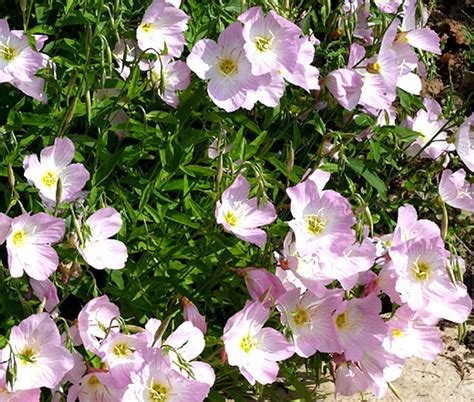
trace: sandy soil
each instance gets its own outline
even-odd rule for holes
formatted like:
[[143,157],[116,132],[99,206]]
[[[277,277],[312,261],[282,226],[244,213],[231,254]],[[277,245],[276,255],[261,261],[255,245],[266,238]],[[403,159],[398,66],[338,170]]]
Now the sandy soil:
[[[438,401],[442,402],[449,401],[463,402],[474,401],[474,356],[472,348],[474,341],[474,321],[468,325],[469,334],[467,340],[467,345],[458,345],[457,340],[457,328],[452,326],[443,328],[443,339],[445,343],[445,349],[435,362],[428,362],[418,359],[409,359],[400,378],[393,384],[403,401]],[[337,397],[336,401],[399,401],[390,391],[384,399],[377,399],[369,394],[362,396],[357,395],[352,397]],[[321,391],[331,393],[335,390],[333,384],[327,383],[321,387]],[[327,401],[332,401],[336,399],[332,396],[325,399]]]

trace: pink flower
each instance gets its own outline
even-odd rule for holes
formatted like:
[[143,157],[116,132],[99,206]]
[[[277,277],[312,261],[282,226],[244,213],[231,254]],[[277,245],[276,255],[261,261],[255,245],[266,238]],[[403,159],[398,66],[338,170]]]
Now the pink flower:
[[217,223],[223,225],[224,229],[236,235],[239,239],[256,245],[261,248],[264,246],[267,236],[265,232],[258,227],[272,223],[276,218],[275,208],[270,201],[263,205],[258,205],[257,198],[248,199],[250,184],[240,173],[232,185],[223,192],[221,200],[217,202],[215,214]]
[[49,313],[51,313],[59,303],[59,300],[56,287],[51,280],[47,279],[43,281],[39,281],[32,278],[30,278],[30,284],[32,288],[34,293],[42,302],[45,301],[45,310]]
[[347,359],[357,361],[361,359],[365,351],[369,351],[381,345],[382,341],[381,338],[386,334],[386,325],[379,315],[382,306],[380,299],[373,293],[364,298],[357,298],[342,302],[337,309],[334,315],[334,320],[337,333],[337,338]]
[[362,76],[355,71],[350,69],[341,69],[331,72],[326,78],[326,86],[337,101],[347,110],[353,110],[358,104],[361,94],[361,90],[363,86],[363,81]]
[[474,213],[474,184],[471,184],[465,179],[466,173],[462,168],[453,173],[450,169],[445,169],[442,174],[439,186],[439,192],[444,202],[453,207]]
[[119,332],[120,328],[118,320],[120,316],[119,308],[114,304],[110,302],[108,297],[106,295],[95,298],[90,301],[83,307],[78,316],[78,331],[86,349],[102,357],[105,355],[100,351],[101,343],[108,333]]
[[299,38],[301,34],[301,29],[292,23],[272,11],[265,17],[260,7],[253,7],[240,16],[239,20],[244,24],[243,35],[245,41],[244,48],[246,54],[252,66],[252,74],[259,75],[285,69],[293,73],[296,67],[297,63],[299,44]]
[[122,226],[122,220],[120,215],[113,207],[107,207],[97,211],[87,219],[84,226],[87,229],[83,230],[84,244],[80,244],[79,239],[76,238],[76,246],[79,252],[87,263],[96,269],[123,269],[128,256],[126,245],[120,241],[109,238],[119,232]]
[[343,251],[354,240],[354,232],[351,228],[355,221],[351,206],[345,198],[333,190],[327,190],[321,191],[313,180],[309,179],[293,187],[286,189],[291,201],[291,212],[294,219],[288,223],[296,236],[296,249],[302,256],[324,250],[325,252],[330,251],[337,254]]
[[[24,35],[22,31],[10,31],[7,20],[0,18],[0,83],[11,83],[16,86],[24,86],[29,93],[28,88],[34,85],[35,75],[39,69],[45,67],[45,57],[40,53],[32,49],[29,44],[28,37]],[[45,101],[46,97],[37,95],[39,99]]]
[[13,219],[12,219],[3,214],[0,214],[0,245],[6,240],[8,255],[8,263],[11,276],[16,278],[22,276],[25,271],[31,278],[41,281],[45,281],[57,268],[59,263],[58,255],[50,244],[59,242],[63,238],[65,230],[64,219],[56,218],[44,213],[40,213],[33,215],[25,213]]
[[466,120],[459,128],[456,134],[456,138],[455,142],[456,150],[459,156],[464,163],[470,171],[474,171],[474,113],[466,119]]
[[155,62],[151,71],[150,72],[150,77],[154,85],[158,92],[158,96],[167,104],[175,108],[179,105],[179,98],[177,94],[177,91],[186,89],[190,83],[190,71],[188,66],[183,61],[174,61],[169,57],[162,57],[161,60]]
[[441,114],[441,106],[434,99],[425,98],[423,103],[427,110],[420,109],[417,113],[414,119],[408,118],[405,123],[407,127],[420,134],[418,138],[413,142],[407,150],[408,155],[413,156],[419,153],[422,158],[438,159],[442,154],[451,148],[447,141],[447,133],[443,129],[447,121],[443,119],[439,119],[439,114]]
[[117,383],[110,373],[105,371],[94,371],[87,374],[76,384],[71,387],[68,393],[67,402],[75,402],[78,398],[80,402],[114,402],[121,401],[125,391],[125,387]]
[[187,24],[190,18],[181,10],[163,0],[153,0],[152,4],[148,7],[141,23],[137,29],[137,35],[138,45],[141,50],[145,52],[152,50],[161,55],[166,48],[169,55],[175,57],[180,57],[184,47],[185,40],[183,34],[187,29]]
[[387,335],[382,344],[386,350],[400,358],[404,359],[412,356],[431,361],[436,359],[437,355],[443,351],[443,343],[441,339],[441,331],[435,326],[426,324],[412,311],[404,304],[398,309],[396,313],[388,322],[388,330]]
[[242,374],[252,385],[256,382],[264,385],[272,383],[276,380],[279,368],[277,362],[289,358],[294,353],[293,349],[282,334],[271,328],[263,328],[264,323],[269,319],[269,311],[260,302],[247,302],[246,306],[227,321],[222,338],[228,358],[228,363],[233,366],[237,366]]
[[128,387],[123,397],[123,401],[132,402],[141,402],[145,400],[160,400],[172,402],[197,402],[202,401],[207,397],[209,390],[209,385],[198,381],[189,380],[172,369],[169,359],[163,355],[160,349],[151,349],[144,355],[145,363],[140,372],[131,374],[132,382]]
[[294,345],[296,354],[303,357],[309,357],[318,351],[327,353],[340,351],[340,348],[337,339],[336,331],[332,316],[333,313],[342,300],[343,293],[338,290],[329,293],[323,298],[319,298],[309,291],[300,296],[299,288],[287,292],[278,299],[277,303],[277,307],[281,314],[281,321],[291,332],[291,340]]
[[113,68],[119,73],[123,80],[127,80],[129,76],[131,71],[130,64],[134,62],[140,52],[140,51],[136,46],[136,42],[126,39],[120,39],[115,46],[112,52],[114,58],[117,65],[118,66]]
[[183,296],[180,300],[183,307],[183,314],[185,321],[189,321],[205,335],[207,331],[207,325],[206,321],[205,316],[201,315],[194,303],[187,298]]
[[385,13],[396,14],[399,6],[401,5],[402,1],[403,0],[374,0],[375,5],[379,8],[379,10]]
[[242,27],[239,22],[235,22],[227,27],[219,36],[217,44],[214,40],[204,39],[196,43],[187,59],[187,63],[190,69],[197,74],[200,79],[209,80],[208,87],[208,93],[215,104],[228,112],[235,111],[243,105],[246,99],[246,91],[257,89],[261,78],[251,74],[251,66],[243,50],[244,42],[242,35]]
[[40,387],[55,388],[59,383],[63,377],[74,365],[74,361],[72,355],[66,348],[62,346],[59,332],[54,322],[47,313],[33,315],[22,321],[19,325],[12,328],[10,335],[10,348],[3,349],[3,361],[14,358],[16,361],[16,375],[13,390],[27,390]]
[[[48,206],[54,206],[56,202],[63,203],[73,202],[82,195],[82,190],[90,176],[89,173],[81,163],[71,164],[74,157],[75,148],[73,142],[67,138],[56,138],[53,146],[46,147],[41,152],[39,161],[37,155],[30,155],[25,157],[24,162],[25,176],[29,182],[34,184],[39,191],[42,198]],[[59,200],[57,200],[57,189],[59,180],[61,183],[61,191]]]
[[[277,299],[286,292],[286,291],[280,280],[274,275],[265,269],[247,268],[238,271],[240,275],[244,276],[245,281],[249,294],[253,300],[262,302],[267,308],[274,304]],[[261,300],[262,296],[266,296],[266,300]]]

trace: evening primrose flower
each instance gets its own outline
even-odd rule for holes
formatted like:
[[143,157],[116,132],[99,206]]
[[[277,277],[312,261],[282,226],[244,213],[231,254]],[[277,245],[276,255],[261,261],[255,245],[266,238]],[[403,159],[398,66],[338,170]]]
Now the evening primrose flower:
[[67,402],[75,402],[77,399],[81,402],[95,402],[99,401],[104,402],[114,402],[121,401],[127,385],[118,383],[112,376],[110,372],[106,371],[95,370],[83,376],[80,381],[75,384],[69,389],[67,397]]
[[183,32],[187,30],[187,24],[190,18],[186,13],[164,0],[153,0],[152,4],[148,7],[141,23],[137,29],[137,39],[139,48],[144,52],[151,51],[155,51],[160,55],[167,49],[167,54],[174,57],[180,57],[184,47],[185,41]]
[[13,390],[25,390],[42,387],[55,388],[67,372],[73,368],[74,364],[74,360],[71,354],[61,343],[60,335],[55,323],[47,313],[38,314],[32,315],[24,320],[17,326],[13,327],[10,334],[10,347],[3,350],[3,359],[4,361],[14,358],[16,361],[16,375]]
[[217,201],[215,214],[218,224],[222,224],[224,229],[234,234],[240,239],[254,244],[262,248],[266,241],[267,236],[265,232],[258,227],[272,223],[276,218],[275,207],[269,202],[263,205],[258,205],[257,198],[248,199],[250,185],[248,181],[240,174],[231,186],[224,191],[221,201]]
[[278,361],[284,360],[292,356],[294,352],[293,348],[287,341],[284,336],[273,328],[263,328],[263,326],[268,319],[270,312],[260,302],[247,302],[246,306],[227,321],[222,338],[228,358],[228,363],[233,366],[237,366],[242,374],[252,385],[256,382],[264,385],[272,383],[276,380],[279,369]]
[[238,21],[228,26],[219,36],[217,43],[215,41],[208,39],[201,40],[196,43],[187,59],[187,63],[190,69],[200,78],[204,80],[209,80],[208,85],[208,94],[216,105],[228,112],[235,111],[243,105],[246,99],[246,94],[247,90],[256,90],[260,83],[261,77],[252,74],[251,69],[251,65],[246,57],[243,49],[244,41],[242,35],[242,26]]
[[122,220],[120,214],[113,207],[107,207],[97,211],[86,220],[83,232],[84,242],[82,245],[80,239],[76,237],[76,247],[86,262],[94,268],[99,270],[107,268],[112,269],[123,269],[128,256],[127,249],[124,243],[114,239],[109,238],[118,233],[122,226]]
[[439,192],[444,202],[453,207],[474,213],[474,184],[470,184],[466,179],[466,173],[462,168],[453,173],[451,170],[447,169],[442,172],[439,188]]
[[48,279],[49,275],[57,269],[59,262],[58,255],[51,245],[58,242],[63,238],[65,231],[65,224],[63,219],[53,217],[44,213],[40,213],[32,215],[25,213],[13,219],[12,219],[3,214],[0,214],[0,245],[6,240],[8,256],[8,264],[11,276],[16,278],[22,276],[25,271],[30,278],[42,281]]
[[[54,206],[56,202],[63,203],[73,202],[83,194],[82,190],[86,183],[89,179],[90,175],[83,165],[79,163],[71,164],[74,157],[75,148],[73,142],[67,138],[55,138],[54,145],[44,148],[40,154],[40,159],[35,155],[26,156],[23,163],[25,171],[25,176],[40,192],[42,198],[48,206]],[[60,190],[58,195],[58,185],[60,185]]]
[[455,145],[457,153],[469,170],[474,172],[474,113],[472,113],[459,128],[456,134],[455,141]]

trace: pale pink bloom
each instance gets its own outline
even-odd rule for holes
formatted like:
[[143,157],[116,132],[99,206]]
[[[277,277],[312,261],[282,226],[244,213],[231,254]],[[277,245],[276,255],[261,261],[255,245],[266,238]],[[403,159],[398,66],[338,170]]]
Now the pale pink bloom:
[[289,265],[296,266],[298,262],[297,254],[293,240],[293,234],[290,230],[286,236],[283,243],[283,255],[281,255],[276,252],[274,253],[275,259],[277,262],[277,266],[275,276],[279,278],[282,284],[287,291],[297,288],[300,289],[300,293],[304,293],[307,289],[305,285],[300,281],[292,270]]
[[363,0],[344,0],[342,7],[342,8],[345,12],[350,13],[355,12],[360,6],[363,2]]
[[[82,195],[82,190],[86,183],[90,177],[89,173],[81,163],[71,163],[74,157],[75,148],[73,142],[67,138],[55,138],[54,145],[44,148],[40,154],[40,159],[35,155],[30,155],[25,157],[23,164],[25,171],[25,177],[40,191],[40,195],[47,205],[54,206],[56,202],[63,203],[73,202]],[[58,185],[59,180],[61,184],[60,200],[57,199]]]
[[[6,373],[6,369],[2,368],[2,366],[0,363],[0,402],[40,402],[40,396],[41,392],[40,388],[38,388],[27,390],[11,391],[7,385]],[[1,358],[1,352],[0,355]]]
[[[260,301],[267,308],[273,305],[278,298],[286,292],[285,288],[277,277],[266,269],[246,268],[238,271],[244,278],[249,294],[254,301]],[[265,300],[261,300],[263,296],[266,296]]]
[[272,223],[276,218],[275,208],[271,202],[259,205],[256,197],[248,200],[250,186],[248,181],[240,174],[239,174],[232,185],[223,192],[221,201],[217,201],[215,215],[218,224],[222,224],[225,230],[235,234],[239,239],[256,245],[262,249],[266,241],[267,237],[266,233],[258,227]]
[[184,90],[190,85],[190,71],[185,62],[179,60],[175,61],[169,57],[162,57],[161,59],[155,62],[149,74],[150,78],[158,93],[158,96],[167,104],[175,108],[179,105],[179,98],[177,92]]
[[34,80],[36,72],[40,69],[44,67],[44,55],[34,50],[30,47],[28,37],[24,35],[22,31],[11,31],[6,19],[0,19],[0,83],[6,82],[14,84],[23,82],[30,83]]
[[381,289],[386,295],[388,295],[392,303],[401,305],[403,302],[400,295],[396,289],[397,280],[398,276],[391,261],[384,264],[383,268],[380,272],[377,279],[373,286],[375,288],[375,292],[378,294]]
[[[390,253],[395,271],[398,277],[396,283],[396,290],[401,296],[402,301],[415,312],[425,310],[430,304],[430,313],[440,318],[451,319],[450,307],[444,306],[448,303],[454,306],[458,300],[461,305],[465,296],[465,289],[458,289],[452,282],[447,272],[446,268],[448,253],[439,243],[438,239],[425,239],[421,238],[391,249]],[[452,320],[457,320],[457,313]],[[439,310],[436,309],[439,304]]]
[[334,314],[334,318],[337,334],[337,338],[347,360],[359,361],[362,357],[364,352],[369,351],[381,345],[382,341],[380,338],[384,336],[386,332],[386,324],[379,315],[382,307],[380,299],[372,292],[370,295],[364,298],[355,298],[341,303]]
[[208,93],[215,104],[228,112],[235,111],[243,105],[246,99],[246,94],[248,90],[256,90],[260,83],[261,77],[257,77],[251,73],[251,66],[243,50],[244,42],[242,34],[242,27],[239,22],[235,22],[227,27],[219,36],[217,43],[209,39],[203,39],[196,43],[187,59],[187,63],[190,69],[198,75],[198,77],[204,80],[209,80],[208,85]]
[[118,384],[127,384],[131,381],[130,376],[132,372],[137,372],[140,368],[142,364],[142,360],[139,353],[146,348],[147,342],[146,336],[142,333],[130,335],[127,335],[116,332],[112,332],[104,341],[100,348],[103,356],[103,360],[106,364],[112,377],[116,380]]
[[232,150],[233,146],[233,143],[224,146],[225,142],[226,142],[227,132],[223,129],[222,132],[220,148],[218,143],[219,139],[215,138],[213,142],[211,144],[208,149],[208,156],[209,158],[215,160],[219,155],[228,153]]
[[81,381],[73,385],[70,389],[67,396],[67,402],[74,402],[78,399],[81,402],[116,402],[121,401],[124,393],[126,384],[122,385],[117,383],[110,373],[105,371],[94,371],[85,375],[81,380]]
[[81,244],[76,234],[76,246],[79,252],[87,263],[95,269],[123,269],[128,258],[127,248],[123,242],[110,238],[119,232],[122,226],[122,220],[119,212],[110,206],[97,211],[86,220],[85,225],[86,229],[83,230],[84,244]]
[[326,86],[338,102],[347,110],[353,110],[357,105],[359,101],[364,83],[361,75],[355,71],[350,69],[340,69],[331,72],[326,78]]
[[443,171],[439,186],[439,192],[444,202],[453,207],[474,213],[474,184],[470,184],[466,179],[466,173],[464,169],[460,169],[453,173],[451,170],[448,169]]
[[302,255],[313,253],[324,250],[325,252],[330,251],[337,254],[343,251],[354,240],[354,232],[351,228],[355,221],[351,206],[345,198],[333,190],[327,190],[321,191],[313,180],[306,180],[286,190],[291,200],[291,212],[294,219],[288,223],[296,236],[296,250]]
[[396,14],[399,6],[402,4],[402,0],[374,0],[375,5],[379,8],[379,10],[385,13]]
[[443,348],[443,344],[440,331],[435,325],[428,325],[419,318],[416,313],[410,310],[408,306],[404,305],[399,308],[394,316],[387,322],[388,326],[387,335],[383,342],[383,346],[386,350],[402,359],[410,357],[416,357],[430,361],[435,360],[438,354],[442,352]]
[[207,396],[210,388],[208,384],[188,379],[172,369],[169,359],[163,355],[160,349],[151,349],[144,355],[145,363],[140,372],[131,374],[132,382],[128,387],[123,397],[122,401],[133,402],[140,402],[150,400],[174,402],[199,402],[204,400]]
[[251,111],[257,102],[259,102],[266,106],[274,108],[278,105],[281,97],[283,96],[286,86],[283,76],[280,72],[271,72],[259,77],[259,86],[255,89],[250,89],[246,91],[246,98],[241,107]]
[[380,110],[377,116],[376,123],[376,125],[380,127],[389,126],[394,126],[396,123],[396,117],[397,113],[395,108],[393,107],[389,107],[391,108]]
[[370,381],[357,363],[353,363],[349,361],[343,361],[337,365],[335,372],[335,394],[338,395],[349,396],[366,391],[370,384]]
[[441,107],[434,99],[426,98],[423,103],[427,110],[420,109],[417,113],[414,119],[408,118],[405,122],[407,127],[419,133],[419,137],[413,142],[407,150],[408,155],[413,156],[419,153],[420,157],[425,158],[438,159],[444,153],[453,147],[447,141],[447,133],[443,129],[448,120],[439,119],[439,114],[441,114]]
[[357,19],[357,23],[353,33],[354,37],[362,39],[369,44],[373,44],[374,39],[374,35],[373,30],[370,26],[368,20],[370,16],[370,3],[366,1],[365,3],[359,6],[356,12]]
[[291,332],[291,337],[290,339],[294,346],[296,354],[303,357],[309,357],[318,351],[327,353],[341,351],[337,339],[336,331],[332,316],[333,313],[342,300],[343,294],[339,290],[331,291],[323,298],[316,297],[312,292],[308,291],[301,296],[298,288],[287,292],[280,297],[277,302],[277,307],[281,314],[281,321]]
[[47,279],[43,281],[39,281],[30,277],[30,284],[32,288],[34,293],[41,302],[45,301],[45,310],[49,313],[51,313],[59,303],[59,300],[56,287],[51,280]]
[[167,54],[174,57],[180,57],[184,47],[185,41],[183,32],[187,30],[187,24],[190,18],[187,14],[170,4],[168,4],[163,0],[153,0],[152,4],[148,7],[141,23],[137,29],[137,39],[139,48],[145,52],[150,51],[154,51],[161,55],[166,55],[162,53],[167,48]]
[[285,69],[290,73],[294,73],[297,63],[300,36],[302,32],[300,28],[272,11],[265,17],[260,7],[253,7],[240,16],[239,20],[244,24],[243,35],[245,41],[244,48],[246,54],[251,64],[252,74],[257,75],[274,72]]
[[227,321],[222,338],[228,358],[228,363],[233,366],[237,366],[242,374],[252,385],[256,382],[264,385],[272,383],[276,380],[279,370],[278,361],[284,360],[292,356],[294,352],[293,347],[290,345],[282,334],[272,328],[263,328],[263,326],[268,319],[270,312],[260,302],[247,302],[246,306]]
[[124,80],[127,80],[130,74],[131,70],[130,66],[136,59],[140,51],[137,47],[136,43],[128,39],[120,39],[113,50],[112,54],[116,62],[117,66],[115,69],[120,75]]
[[474,172],[474,113],[466,119],[466,120],[459,128],[456,134],[455,146],[458,154],[461,159],[468,168],[469,170]]
[[44,213],[40,213],[33,215],[26,213],[12,219],[3,214],[0,214],[0,245],[6,240],[8,255],[8,263],[11,276],[16,278],[22,276],[24,272],[30,277],[40,281],[46,280],[57,268],[59,263],[58,255],[51,245],[58,242],[63,238],[65,231],[65,224],[63,219],[53,217]]
[[110,302],[108,296],[105,295],[100,297],[95,298],[90,301],[83,307],[78,316],[78,330],[81,338],[86,349],[102,357],[105,355],[100,351],[101,343],[106,337],[108,333],[120,332],[120,325],[118,320],[120,316],[119,308],[114,304]]
[[17,326],[13,327],[10,334],[9,348],[3,349],[3,356],[2,360],[6,361],[13,358],[16,360],[16,375],[12,390],[27,390],[40,387],[55,388],[59,383],[67,372],[72,369],[74,363],[72,355],[66,348],[62,346],[59,332],[54,322],[47,313],[38,314],[32,315],[24,320]]
[[201,330],[201,332],[205,335],[207,331],[207,325],[205,317],[199,311],[194,303],[187,298],[183,296],[180,300],[183,307],[183,316],[186,321],[190,321],[196,327]]

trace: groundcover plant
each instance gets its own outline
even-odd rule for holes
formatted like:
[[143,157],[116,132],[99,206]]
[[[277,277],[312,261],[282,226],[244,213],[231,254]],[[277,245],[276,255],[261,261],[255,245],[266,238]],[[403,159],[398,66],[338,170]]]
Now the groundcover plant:
[[403,374],[403,365],[411,356],[433,361],[443,349],[439,320],[458,323],[460,341],[473,304],[462,278],[470,271],[468,254],[474,207],[474,186],[469,175],[474,167],[473,114],[453,89],[437,99],[426,90],[425,83],[437,75],[436,64],[446,44],[430,26],[429,15],[435,2],[364,0],[260,0],[152,0],[71,0],[66,1],[0,0],[0,401],[87,401],[316,400],[321,382],[332,381],[339,396],[370,392],[380,397],[396,390],[391,383]]

